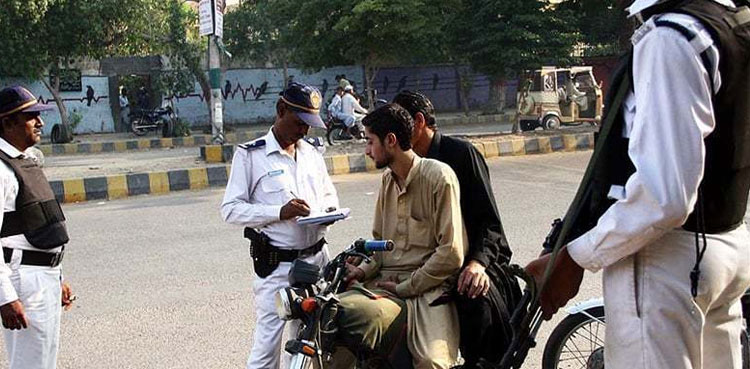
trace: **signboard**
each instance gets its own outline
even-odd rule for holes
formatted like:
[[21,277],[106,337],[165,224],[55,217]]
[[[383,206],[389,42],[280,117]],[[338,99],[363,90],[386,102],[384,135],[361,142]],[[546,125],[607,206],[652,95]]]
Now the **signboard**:
[[215,4],[214,9],[214,34],[219,38],[223,38],[223,20],[224,4],[225,0],[213,0]]
[[224,0],[200,0],[199,6],[200,32],[201,36],[215,35],[221,39],[223,36],[223,20]]
[[200,36],[205,36],[213,34],[213,25],[212,0],[200,0],[199,5],[199,16],[200,32]]

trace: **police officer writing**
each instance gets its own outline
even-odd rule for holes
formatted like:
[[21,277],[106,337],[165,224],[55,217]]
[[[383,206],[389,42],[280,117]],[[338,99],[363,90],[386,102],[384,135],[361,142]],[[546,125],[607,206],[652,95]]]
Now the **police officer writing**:
[[[633,47],[613,79],[605,117],[592,159],[561,232],[560,249],[540,297],[541,306],[548,317],[577,293],[584,270],[602,271],[607,324],[604,354],[606,369],[637,368],[720,369],[741,368],[740,335],[742,328],[740,297],[750,284],[750,234],[744,221],[750,187],[750,86],[747,82],[750,53],[750,8],[737,8],[730,0],[635,0],[629,8],[630,15],[642,22],[631,39]],[[548,254],[527,265],[527,270],[540,282],[552,257]]]
[[449,165],[456,175],[460,186],[460,201],[462,214],[469,242],[466,260],[458,278],[456,305],[460,322],[461,342],[461,353],[465,360],[464,369],[475,368],[481,357],[492,362],[498,362],[513,335],[508,321],[521,292],[515,278],[507,275],[500,266],[509,262],[512,254],[506,238],[494,197],[487,164],[482,156],[470,142],[461,139],[440,134],[437,130],[434,107],[426,96],[418,92],[402,91],[394,97],[393,102],[405,108],[414,120],[411,142],[416,153],[423,157],[438,160]]
[[0,234],[4,263],[0,263],[0,312],[10,369],[55,369],[59,339],[61,305],[69,310],[73,299],[70,288],[66,283],[62,283],[61,266],[64,245],[69,241],[62,211],[41,168],[25,154],[25,150],[39,142],[44,124],[40,116],[40,112],[54,109],[51,105],[42,104],[26,89],[18,85],[0,90],[0,162],[0,206],[3,210],[0,216],[1,229]]
[[276,316],[274,293],[288,285],[288,274],[292,261],[298,258],[321,267],[329,261],[329,255],[324,237],[328,226],[318,224],[298,225],[295,218],[338,208],[338,199],[321,153],[303,138],[311,127],[326,128],[319,114],[321,99],[319,91],[313,87],[292,82],[280,95],[276,105],[276,118],[272,128],[265,136],[238,146],[233,159],[231,172],[221,209],[225,222],[245,226],[245,236],[251,240],[251,252],[257,277],[254,282],[256,323],[253,345],[247,364],[247,369],[279,367],[280,347],[284,323]]

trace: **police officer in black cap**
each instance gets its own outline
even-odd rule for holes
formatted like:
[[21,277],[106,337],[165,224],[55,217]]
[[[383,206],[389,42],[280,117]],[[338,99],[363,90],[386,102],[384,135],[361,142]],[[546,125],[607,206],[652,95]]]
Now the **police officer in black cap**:
[[23,152],[39,142],[44,124],[40,116],[41,111],[53,110],[53,106],[40,103],[28,90],[18,85],[0,90],[0,162],[0,205],[2,209],[0,237],[4,261],[0,266],[0,308],[10,369],[55,369],[59,338],[61,307],[70,308],[73,298],[69,285],[62,283],[61,266],[64,245],[69,241],[62,211],[41,168]]
[[329,256],[324,237],[328,227],[324,225],[298,225],[295,218],[338,208],[337,193],[328,174],[323,157],[317,149],[303,139],[310,127],[326,128],[319,114],[322,98],[320,92],[313,87],[292,82],[280,95],[276,105],[276,120],[266,136],[240,145],[233,158],[232,168],[221,210],[225,222],[245,226],[245,237],[250,239],[256,277],[254,281],[256,324],[253,345],[247,364],[247,369],[279,367],[279,354],[284,322],[277,317],[274,298],[277,291],[288,285],[288,274],[292,261],[299,259],[322,267],[328,262]]

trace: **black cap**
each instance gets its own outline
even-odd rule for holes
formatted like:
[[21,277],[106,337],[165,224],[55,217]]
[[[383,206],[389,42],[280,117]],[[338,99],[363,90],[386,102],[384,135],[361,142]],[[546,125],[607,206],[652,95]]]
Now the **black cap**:
[[18,112],[37,112],[54,110],[54,106],[50,104],[46,104],[40,103],[34,95],[24,87],[16,85],[17,86],[8,87],[0,91],[0,118],[2,118]]
[[311,127],[326,128],[325,124],[320,116],[320,108],[322,100],[320,92],[314,87],[294,82],[290,82],[286,89],[280,93],[281,98],[298,117]]

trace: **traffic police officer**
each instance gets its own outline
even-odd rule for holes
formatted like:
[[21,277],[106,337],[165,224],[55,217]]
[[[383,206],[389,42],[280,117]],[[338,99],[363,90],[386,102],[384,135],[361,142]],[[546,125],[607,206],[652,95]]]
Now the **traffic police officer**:
[[[750,57],[750,8],[737,6],[730,0],[635,0],[628,11],[643,23],[632,36],[633,48],[613,80],[604,121],[583,188],[571,209],[582,211],[566,221],[572,234],[566,236],[541,296],[541,306],[548,316],[577,292],[585,268],[592,271],[603,269],[603,285],[607,319],[604,365],[609,369],[629,368],[740,368],[741,295],[750,284],[750,234],[744,222],[750,185],[750,113],[750,86],[747,82]],[[540,280],[551,257],[547,255],[529,264],[527,270]]]
[[330,260],[324,237],[327,230],[326,225],[298,225],[295,218],[338,208],[338,200],[336,191],[328,174],[323,157],[318,150],[302,138],[307,134],[309,127],[326,128],[319,114],[322,99],[318,90],[312,87],[292,82],[280,95],[276,105],[276,118],[272,127],[265,136],[239,146],[234,156],[230,175],[221,209],[225,222],[245,226],[245,236],[251,240],[251,249],[256,277],[254,282],[255,306],[257,316],[253,346],[247,364],[247,369],[264,368],[278,368],[281,340],[284,324],[277,316],[275,308],[275,292],[288,285],[288,274],[292,261],[299,258],[322,267]]
[[3,210],[0,216],[0,233],[4,263],[0,263],[0,308],[10,369],[55,369],[59,338],[61,305],[69,308],[73,299],[69,285],[62,282],[61,265],[64,245],[68,240],[62,210],[41,168],[23,152],[40,141],[43,123],[39,112],[54,109],[51,105],[42,104],[26,89],[19,85],[0,90],[0,162],[0,206]]

